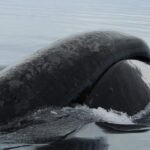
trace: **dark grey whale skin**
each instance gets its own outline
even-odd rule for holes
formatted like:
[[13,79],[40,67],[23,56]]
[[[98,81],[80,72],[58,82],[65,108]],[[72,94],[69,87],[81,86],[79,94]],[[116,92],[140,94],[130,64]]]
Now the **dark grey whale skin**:
[[0,73],[0,122],[8,121],[10,119],[14,118],[14,117],[23,115],[29,111],[38,108],[52,105],[57,106],[65,106],[74,101],[80,99],[80,96],[86,88],[91,88],[104,73],[107,69],[115,63],[121,60],[126,59],[132,58],[146,60],[150,58],[150,52],[148,47],[143,41],[138,38],[120,33],[111,31],[104,31],[102,32],[95,32],[87,33],[75,36],[55,43],[49,47],[38,51],[29,58],[20,63],[2,70]]
[[[150,70],[150,65],[143,62],[143,63],[139,61],[135,60],[122,60],[117,63],[110,68],[105,74],[97,83],[90,94],[85,103],[91,107],[98,107],[100,106],[106,109],[112,109],[128,113],[128,115],[133,115],[144,109],[146,106],[150,101],[150,88],[148,85],[148,79],[147,82],[143,80],[143,74],[142,76],[143,71],[146,71],[147,71],[147,75],[149,74]],[[137,63],[141,63],[143,64],[143,68],[139,68],[139,64]],[[147,66],[146,70],[144,68],[144,66]],[[134,61],[134,65],[132,64]],[[144,77],[145,78],[149,76]]]

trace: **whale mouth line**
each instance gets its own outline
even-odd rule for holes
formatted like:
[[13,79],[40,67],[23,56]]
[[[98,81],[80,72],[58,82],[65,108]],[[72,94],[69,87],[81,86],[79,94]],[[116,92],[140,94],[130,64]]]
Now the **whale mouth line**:
[[92,85],[89,86],[79,93],[77,98],[74,99],[69,102],[68,106],[83,105],[85,103],[86,105],[86,100],[89,95],[90,95],[92,91],[96,86],[98,82],[105,74],[106,73],[114,66],[119,62],[122,61],[129,59],[127,60],[135,60],[142,61],[146,63],[150,62],[149,61],[149,58],[142,56],[138,55],[140,56],[126,57],[128,58],[119,59],[115,62],[108,66],[107,69],[106,69],[97,77],[98,78],[94,80],[96,81],[93,81]]

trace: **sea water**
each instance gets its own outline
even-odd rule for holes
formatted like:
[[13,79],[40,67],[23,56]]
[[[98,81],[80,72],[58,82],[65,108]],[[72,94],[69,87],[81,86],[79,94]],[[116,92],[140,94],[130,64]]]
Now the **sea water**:
[[71,35],[89,31],[102,30],[114,30],[123,32],[137,36],[143,39],[150,45],[150,0],[127,0],[123,1],[119,0],[63,0],[27,0],[23,1],[17,0],[0,0],[0,65],[8,65],[15,62],[33,52],[48,45],[57,40]]

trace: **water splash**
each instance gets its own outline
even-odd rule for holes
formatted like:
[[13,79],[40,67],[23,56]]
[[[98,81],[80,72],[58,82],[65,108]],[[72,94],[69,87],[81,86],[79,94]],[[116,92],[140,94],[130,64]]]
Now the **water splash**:
[[134,121],[142,119],[142,118],[150,116],[150,101],[145,107],[145,108],[134,115],[132,116],[132,120],[134,120]]
[[72,115],[72,116],[85,121],[85,120],[91,122],[97,122],[101,121],[106,122],[120,124],[134,124],[134,123],[131,116],[129,116],[125,113],[114,110],[113,109],[107,110],[101,107],[95,108],[89,108],[88,106],[84,105],[82,106],[76,106],[75,108],[67,107],[63,108],[62,110],[66,113],[70,115]]

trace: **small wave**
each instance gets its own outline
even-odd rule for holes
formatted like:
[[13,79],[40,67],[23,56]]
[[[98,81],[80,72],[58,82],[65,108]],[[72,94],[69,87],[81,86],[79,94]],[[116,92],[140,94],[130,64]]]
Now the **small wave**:
[[75,108],[67,107],[63,108],[62,110],[66,113],[70,115],[72,115],[72,116],[85,121],[85,120],[91,122],[99,122],[99,121],[112,123],[119,124],[134,124],[134,123],[131,116],[129,116],[125,113],[114,110],[113,109],[107,110],[101,107],[95,108],[89,108],[88,106],[84,105],[82,106],[76,106]]
[[149,123],[150,121],[150,101],[145,107],[145,108],[134,115],[133,116],[129,116],[127,113],[114,110],[113,109],[107,110],[101,107],[95,108],[90,108],[86,105],[79,105],[73,108],[71,107],[64,107],[62,110],[66,113],[81,120],[92,122],[100,122],[98,121],[105,122],[119,124],[132,124],[140,122],[141,119],[143,123],[143,119],[148,120]]

